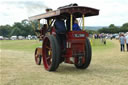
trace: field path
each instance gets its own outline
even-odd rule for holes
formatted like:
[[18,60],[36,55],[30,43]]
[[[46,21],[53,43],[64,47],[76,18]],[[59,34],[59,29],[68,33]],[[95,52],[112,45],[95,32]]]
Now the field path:
[[7,50],[1,50],[0,53],[0,85],[128,85],[128,52],[120,52],[120,48],[119,43],[117,40],[113,40],[110,42],[114,43],[113,48],[104,50],[105,51],[94,51],[93,54],[91,64],[89,68],[85,70],[81,70],[77,69],[72,65],[66,64],[65,63],[61,64],[57,71],[55,72],[50,72],[46,71],[43,67],[43,65],[39,66],[38,66],[35,64],[33,54],[34,52],[19,51]]

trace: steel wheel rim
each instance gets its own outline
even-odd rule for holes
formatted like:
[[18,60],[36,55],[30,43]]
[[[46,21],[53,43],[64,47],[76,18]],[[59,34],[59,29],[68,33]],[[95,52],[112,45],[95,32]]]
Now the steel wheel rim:
[[[44,44],[43,47],[44,45],[43,49],[44,47],[43,52],[43,56],[44,66],[47,71],[51,66],[52,62],[52,50],[50,42],[50,41],[47,37],[46,41],[44,42]],[[48,42],[46,43],[45,43],[46,42]]]
[[39,55],[37,54],[37,50],[36,48],[35,57],[35,61],[37,65],[39,62]]

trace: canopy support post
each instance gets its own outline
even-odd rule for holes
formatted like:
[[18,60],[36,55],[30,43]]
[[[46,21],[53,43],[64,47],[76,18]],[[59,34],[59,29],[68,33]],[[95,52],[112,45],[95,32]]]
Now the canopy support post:
[[72,32],[73,23],[72,22],[72,13],[70,16],[70,28]]
[[85,17],[84,14],[82,15],[83,23],[82,30],[85,30],[84,23],[85,22],[84,17]]
[[[35,25],[31,20],[32,27],[34,31],[36,30]],[[37,36],[39,35],[35,32],[35,33]]]
[[38,28],[41,29],[40,26],[40,19],[38,19]]

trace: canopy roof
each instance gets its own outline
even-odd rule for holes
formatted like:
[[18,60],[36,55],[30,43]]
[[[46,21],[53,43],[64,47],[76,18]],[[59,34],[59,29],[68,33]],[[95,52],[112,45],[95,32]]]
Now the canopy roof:
[[94,8],[87,7],[81,6],[72,6],[68,7],[58,8],[57,10],[48,12],[46,13],[40,14],[35,16],[29,17],[29,20],[33,21],[34,20],[47,19],[59,17],[62,18],[66,18],[70,16],[70,14],[74,14],[72,15],[76,17],[74,18],[78,18],[82,17],[82,15],[83,13],[85,17],[98,15],[99,14],[99,10]]

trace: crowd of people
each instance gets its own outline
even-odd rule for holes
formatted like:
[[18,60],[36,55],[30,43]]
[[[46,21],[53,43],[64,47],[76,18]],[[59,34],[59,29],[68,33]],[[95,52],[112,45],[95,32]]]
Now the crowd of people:
[[105,39],[106,35],[103,33],[99,34],[94,34],[93,37],[95,39],[100,39],[101,40],[101,44],[102,42],[105,46],[106,44],[106,37]]
[[120,34],[119,42],[120,40],[120,48],[121,52],[125,52],[125,45],[126,43],[126,48],[128,53],[128,31],[125,36],[122,32],[122,34]]

